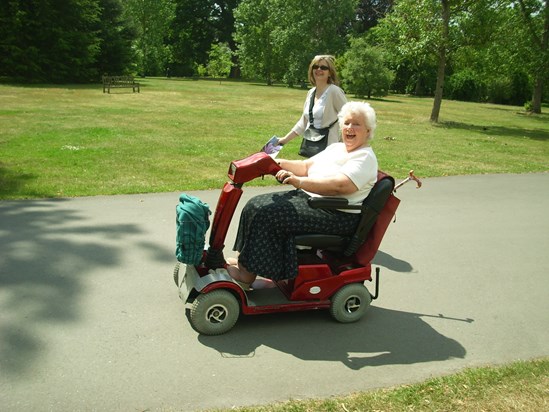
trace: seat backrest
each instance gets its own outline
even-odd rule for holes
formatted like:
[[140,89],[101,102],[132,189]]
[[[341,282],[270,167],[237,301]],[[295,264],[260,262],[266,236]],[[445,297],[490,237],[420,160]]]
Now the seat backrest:
[[363,202],[361,212],[361,218],[356,230],[344,252],[345,256],[350,256],[355,253],[364,242],[382,210],[393,191],[395,183],[394,179],[382,172],[379,172],[377,181],[366,198]]
[[[332,251],[349,257],[354,255],[353,260],[362,265],[368,264],[376,253],[385,232],[400,202],[392,193],[395,185],[394,179],[380,171],[376,183],[362,204],[360,219],[355,231],[351,236],[328,235],[322,234],[311,234],[299,235],[295,237],[296,245],[305,246],[311,248]],[[335,201],[344,199],[338,198],[331,198],[325,203],[320,203],[321,198],[311,198],[310,201],[315,201],[315,207],[328,208],[344,208]]]

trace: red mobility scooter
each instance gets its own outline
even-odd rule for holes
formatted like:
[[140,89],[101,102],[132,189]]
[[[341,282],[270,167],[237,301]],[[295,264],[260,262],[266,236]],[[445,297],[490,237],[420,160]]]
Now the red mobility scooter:
[[[372,300],[378,298],[379,282],[379,267],[375,275],[375,291],[372,295],[363,283],[372,280],[372,261],[400,202],[394,195],[395,182],[392,177],[380,172],[376,183],[362,205],[354,206],[348,205],[346,198],[316,197],[308,199],[312,208],[349,209],[361,209],[361,220],[353,237],[318,234],[308,234],[296,236],[298,248],[298,274],[296,278],[277,281],[259,278],[254,283],[251,290],[245,290],[228,275],[223,251],[226,234],[241,196],[244,183],[265,175],[274,175],[281,169],[272,157],[261,151],[244,159],[231,162],[228,173],[229,182],[225,183],[219,198],[210,232],[209,247],[204,250],[199,265],[177,263],[174,272],[174,280],[179,289],[180,298],[190,306],[190,322],[195,330],[204,335],[218,335],[228,331],[235,325],[241,313],[245,315],[318,309],[328,309],[335,320],[345,323],[355,322],[364,315]],[[410,177],[400,184],[412,179],[417,180],[410,171]]]

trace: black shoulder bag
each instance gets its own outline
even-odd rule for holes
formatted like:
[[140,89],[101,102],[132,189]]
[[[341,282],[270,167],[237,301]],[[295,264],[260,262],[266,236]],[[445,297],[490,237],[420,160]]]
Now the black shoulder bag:
[[309,127],[305,130],[299,152],[299,155],[309,158],[324,150],[327,146],[329,133],[332,126],[338,121],[337,119],[326,128],[318,129],[314,128],[314,120],[313,113],[314,99],[316,94],[316,90],[311,94],[309,109]]

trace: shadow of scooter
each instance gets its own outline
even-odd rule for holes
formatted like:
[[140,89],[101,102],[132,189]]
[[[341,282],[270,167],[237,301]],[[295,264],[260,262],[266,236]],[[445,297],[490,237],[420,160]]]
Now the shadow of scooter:
[[328,312],[323,310],[306,312],[243,317],[236,328],[226,335],[212,337],[199,334],[198,339],[202,344],[216,350],[224,357],[254,357],[257,349],[263,345],[294,356],[303,360],[316,360],[341,362],[349,368],[357,370],[367,366],[377,366],[393,364],[410,364],[446,360],[452,358],[465,358],[466,351],[460,343],[437,332],[433,327],[423,320],[424,317],[434,317],[447,320],[471,323],[473,319],[460,319],[399,311],[372,306],[363,320],[352,324],[343,324],[332,321]]

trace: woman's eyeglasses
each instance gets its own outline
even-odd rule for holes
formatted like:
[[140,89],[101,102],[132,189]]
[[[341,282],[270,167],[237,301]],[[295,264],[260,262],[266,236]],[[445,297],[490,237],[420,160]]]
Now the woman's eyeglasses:
[[320,69],[324,71],[329,70],[329,67],[324,65],[320,65],[320,66],[316,64],[311,67],[313,68],[311,69],[316,70]]

